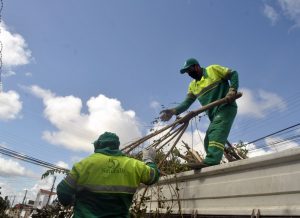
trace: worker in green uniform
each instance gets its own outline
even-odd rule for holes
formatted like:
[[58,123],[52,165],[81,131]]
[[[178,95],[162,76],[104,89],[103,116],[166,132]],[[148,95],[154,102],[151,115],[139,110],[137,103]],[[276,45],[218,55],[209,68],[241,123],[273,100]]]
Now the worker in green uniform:
[[143,151],[143,162],[126,156],[119,150],[120,141],[117,135],[109,132],[105,132],[93,143],[95,149],[93,154],[75,164],[67,176],[57,185],[57,192],[58,198],[62,205],[66,206],[74,203],[74,218],[109,218],[129,218],[129,209],[132,203],[133,197],[140,183],[151,185],[158,181],[159,177],[159,171],[155,162],[156,151],[152,148]]
[[198,61],[194,58],[189,58],[184,64],[180,72],[182,74],[186,73],[194,79],[189,83],[188,93],[184,101],[175,108],[167,109],[160,112],[161,114],[160,119],[163,121],[169,121],[173,115],[178,115],[187,110],[197,98],[203,106],[219,99],[226,97],[227,101],[227,104],[221,105],[213,108],[207,111],[210,122],[204,141],[204,145],[206,153],[206,156],[202,163],[198,164],[198,168],[201,168],[219,164],[222,158],[225,144],[235,117],[237,112],[237,105],[235,101],[235,98],[239,84],[238,75],[237,71],[218,65],[211,65],[207,67],[201,67]]

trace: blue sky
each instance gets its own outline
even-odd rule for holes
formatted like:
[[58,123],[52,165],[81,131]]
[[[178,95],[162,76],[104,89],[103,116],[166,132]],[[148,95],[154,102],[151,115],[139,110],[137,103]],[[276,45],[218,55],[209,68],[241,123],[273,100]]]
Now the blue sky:
[[[229,138],[231,142],[250,141],[299,122],[299,115],[300,23],[300,0],[249,1],[230,0],[224,1],[205,0],[129,1],[43,1],[31,0],[23,1],[4,1],[0,39],[3,44],[2,56],[3,60],[2,76],[3,90],[0,96],[0,145],[64,167],[71,167],[74,162],[92,153],[91,142],[105,131],[116,132],[120,137],[122,145],[145,135],[152,126],[151,122],[157,117],[162,105],[170,107],[184,99],[191,78],[178,72],[187,58],[194,57],[198,59],[201,65],[219,64],[237,70],[240,78],[240,89],[245,95],[238,101],[239,111]],[[22,200],[24,188],[29,189],[29,198],[33,198],[39,187],[51,188],[51,178],[40,182],[38,177],[46,170],[2,155],[0,159],[0,185],[4,186],[8,195],[19,195],[18,201]],[[196,139],[197,134],[191,126],[185,136],[185,140],[191,143],[191,137],[197,150],[201,150],[200,139]],[[208,123],[205,116],[200,123],[200,134],[203,138]],[[191,109],[200,107],[199,103],[195,102]],[[292,142],[291,147],[299,145]]]

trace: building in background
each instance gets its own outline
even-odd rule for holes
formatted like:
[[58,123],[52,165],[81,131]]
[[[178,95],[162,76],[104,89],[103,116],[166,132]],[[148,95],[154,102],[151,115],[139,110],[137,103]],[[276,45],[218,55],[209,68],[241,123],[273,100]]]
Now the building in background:
[[39,209],[43,208],[45,206],[51,202],[51,197],[57,194],[55,192],[47,191],[49,190],[40,189],[38,193],[35,202],[34,200],[34,204],[33,207]]

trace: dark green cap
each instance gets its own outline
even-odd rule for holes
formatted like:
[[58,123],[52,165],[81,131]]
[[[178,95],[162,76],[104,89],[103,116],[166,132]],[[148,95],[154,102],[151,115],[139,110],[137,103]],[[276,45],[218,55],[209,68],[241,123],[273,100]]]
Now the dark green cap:
[[106,132],[99,136],[99,138],[93,143],[95,148],[103,148],[108,147],[112,149],[118,149],[120,144],[119,137],[114,133],[108,132]]
[[181,74],[185,73],[187,69],[191,66],[196,65],[196,64],[199,65],[199,62],[194,58],[190,58],[186,60],[182,68],[181,70],[180,68],[180,72]]

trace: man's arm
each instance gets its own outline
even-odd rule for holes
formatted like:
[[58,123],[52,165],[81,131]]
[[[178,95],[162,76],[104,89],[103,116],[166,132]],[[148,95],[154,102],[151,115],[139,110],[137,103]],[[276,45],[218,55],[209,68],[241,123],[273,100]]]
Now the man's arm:
[[215,72],[218,77],[222,79],[226,79],[230,81],[230,88],[234,88],[236,91],[239,87],[239,82],[238,75],[237,71],[231,69],[227,67],[224,67],[220,65],[212,65],[208,67],[210,68]]
[[184,101],[174,108],[175,110],[175,115],[178,115],[187,110],[193,103],[196,99],[196,96],[190,93],[188,94],[187,95]]
[[75,164],[72,169],[64,179],[58,184],[57,189],[57,193],[58,199],[61,204],[65,206],[72,204],[75,198],[76,191],[77,185],[77,180],[79,176],[78,170],[76,166],[79,166],[79,164]]
[[143,150],[143,158],[142,158],[144,163],[150,168],[150,172],[147,177],[147,174],[145,179],[144,177],[142,180],[143,183],[147,185],[151,185],[155,183],[159,180],[160,173],[158,168],[155,162],[156,152],[154,148],[150,147],[150,148]]
[[151,185],[155,183],[159,180],[160,174],[160,172],[158,168],[156,163],[146,163],[148,164],[145,164],[151,168],[150,175],[150,179],[146,182],[143,184],[150,185]]
[[57,189],[57,194],[59,202],[63,205],[66,206],[70,205],[74,201],[75,195],[75,191],[76,191],[73,187],[69,186],[67,182],[64,180],[63,180],[58,184]]
[[196,96],[190,93],[186,96],[185,100],[176,107],[174,108],[164,110],[159,113],[163,115],[161,115],[160,118],[162,121],[166,121],[170,120],[173,115],[178,115],[187,110],[192,104],[196,99]]
[[230,87],[231,88],[235,88],[233,89],[238,90],[239,86],[239,82],[238,73],[237,71],[233,71],[229,73]]
[[238,75],[237,71],[233,71],[229,72],[228,78],[230,82],[230,87],[228,93],[226,94],[226,98],[228,103],[233,102],[235,99],[236,94],[239,86],[239,82]]

